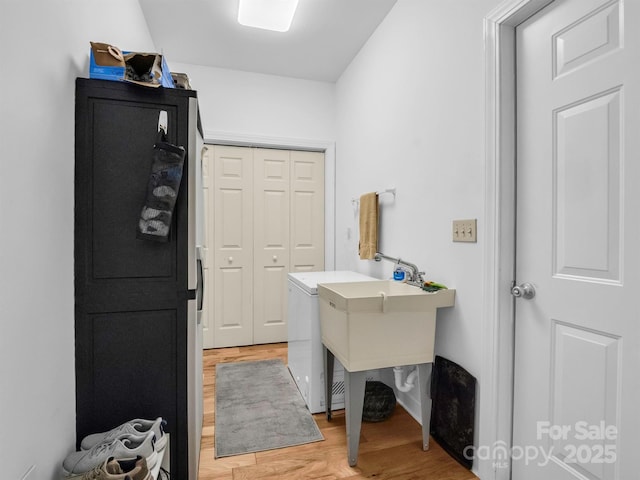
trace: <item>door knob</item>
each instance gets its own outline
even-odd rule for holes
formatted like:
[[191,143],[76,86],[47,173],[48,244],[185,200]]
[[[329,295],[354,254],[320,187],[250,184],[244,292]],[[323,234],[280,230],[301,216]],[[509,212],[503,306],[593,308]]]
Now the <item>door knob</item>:
[[273,258],[274,263],[275,261],[276,263],[278,258],[277,255],[273,255],[272,260]]
[[233,257],[231,256],[228,257],[228,262],[231,263],[233,262]]
[[512,295],[517,298],[531,299],[535,297],[535,287],[531,283],[525,282],[524,284],[518,285],[513,286],[511,290]]

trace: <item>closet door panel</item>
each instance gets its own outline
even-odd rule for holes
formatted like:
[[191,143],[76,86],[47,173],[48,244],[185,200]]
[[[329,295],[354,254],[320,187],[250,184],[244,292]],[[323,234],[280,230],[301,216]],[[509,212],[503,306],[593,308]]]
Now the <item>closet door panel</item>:
[[238,147],[214,146],[214,168],[213,191],[215,210],[213,221],[213,288],[214,294],[213,311],[214,347],[245,345],[253,343],[252,301],[253,277],[253,223],[252,219],[253,197],[253,173],[250,149]]
[[289,270],[290,233],[289,228],[290,192],[290,152],[285,150],[265,149],[253,149],[254,180],[254,344],[287,341],[286,309],[286,275]]
[[291,272],[308,271],[324,271],[324,152],[314,152],[291,151],[291,211],[290,218],[291,240]]
[[214,159],[214,149],[210,146],[206,146],[203,150],[202,166],[203,178],[203,197],[205,225],[204,228],[204,241],[202,246],[203,260],[203,273],[205,289],[202,312],[203,336],[203,349],[214,348],[214,331],[213,316],[210,310],[211,306],[215,305],[212,276],[212,272],[210,256],[210,248],[213,244],[214,233],[213,222],[214,216],[213,199],[212,201],[214,188],[213,183]]

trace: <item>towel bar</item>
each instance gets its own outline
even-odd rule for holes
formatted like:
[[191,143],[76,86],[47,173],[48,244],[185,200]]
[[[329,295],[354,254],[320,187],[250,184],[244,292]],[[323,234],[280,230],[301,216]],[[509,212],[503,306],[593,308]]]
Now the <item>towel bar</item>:
[[[396,188],[394,187],[395,188],[391,188],[376,192],[377,195],[387,194],[388,193],[393,195],[393,196],[395,200],[396,194]],[[359,205],[359,198],[352,198],[352,203],[355,207]]]

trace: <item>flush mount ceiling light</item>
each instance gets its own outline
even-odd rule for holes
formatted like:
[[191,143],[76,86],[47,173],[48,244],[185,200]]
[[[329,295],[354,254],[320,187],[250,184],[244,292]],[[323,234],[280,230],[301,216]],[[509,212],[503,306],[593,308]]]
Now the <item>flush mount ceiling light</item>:
[[294,15],[298,4],[298,0],[239,0],[238,21],[241,25],[281,32],[285,32],[289,30]]

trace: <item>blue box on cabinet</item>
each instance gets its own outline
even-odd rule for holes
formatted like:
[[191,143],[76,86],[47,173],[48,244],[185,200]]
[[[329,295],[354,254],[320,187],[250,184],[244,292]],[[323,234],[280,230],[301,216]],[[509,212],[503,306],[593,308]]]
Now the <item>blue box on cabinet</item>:
[[116,81],[125,81],[145,86],[154,87],[162,86],[168,88],[176,88],[164,56],[156,53],[146,53],[123,51],[111,45],[104,43],[91,42],[89,73],[89,78]]

